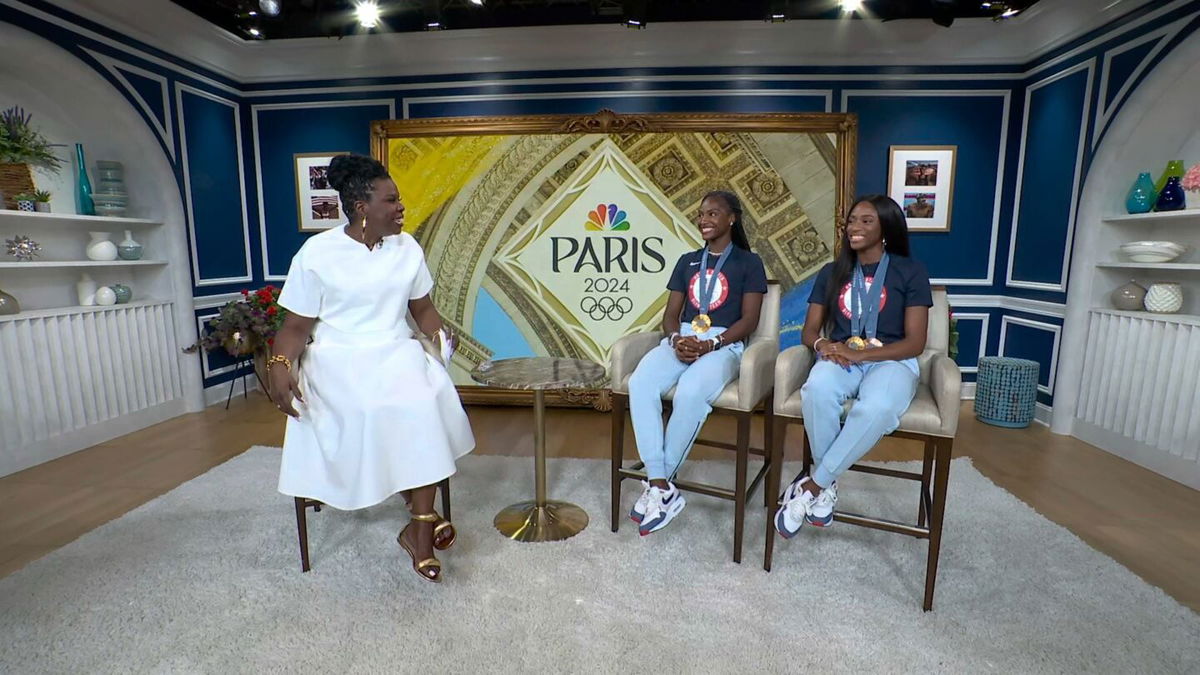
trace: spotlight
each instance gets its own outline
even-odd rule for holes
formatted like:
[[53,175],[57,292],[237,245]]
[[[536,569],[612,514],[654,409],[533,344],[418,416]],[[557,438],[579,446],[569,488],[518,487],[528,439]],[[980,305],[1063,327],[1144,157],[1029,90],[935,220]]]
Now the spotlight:
[[768,10],[764,20],[770,23],[779,23],[787,21],[789,14],[788,0],[772,0],[769,4]]
[[257,38],[261,37],[262,35],[261,31],[255,27],[251,27],[248,31],[251,35]]
[[271,17],[274,17],[279,15],[281,8],[281,0],[259,0],[258,5],[264,14]]
[[863,0],[840,0],[841,12],[848,14],[859,11],[862,9]]
[[363,28],[371,29],[378,26],[380,18],[380,10],[378,4],[373,0],[360,0],[355,7],[355,14],[359,25]]
[[484,4],[484,0],[470,0],[472,4],[476,5],[477,6],[483,6]]
[[445,29],[445,25],[438,21],[432,21],[425,24],[424,29],[428,31],[437,31]]
[[1013,8],[1009,8],[1000,14],[1000,18],[1005,19],[1015,16],[1019,14],[1020,10]]
[[624,14],[624,18],[622,22],[627,28],[636,29],[645,29],[647,14],[646,10],[647,0],[624,0],[622,4]]

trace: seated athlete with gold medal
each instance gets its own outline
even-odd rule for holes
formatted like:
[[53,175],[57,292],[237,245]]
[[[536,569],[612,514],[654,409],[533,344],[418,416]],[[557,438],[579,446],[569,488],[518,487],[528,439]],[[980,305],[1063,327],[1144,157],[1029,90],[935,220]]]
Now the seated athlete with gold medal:
[[[735,194],[716,190],[703,198],[697,224],[706,247],[680,256],[668,284],[670,294],[662,325],[667,337],[640,361],[629,382],[630,412],[638,450],[648,477],[643,491],[630,513],[643,536],[665,527],[685,506],[684,497],[671,482],[712,409],[711,403],[738,373],[744,347],[741,341],[755,331],[768,281],[761,258],[752,252],[742,224],[742,208]],[[664,430],[661,396],[674,386],[673,411]]]
[[[832,524],[837,497],[837,478],[869,451],[885,434],[894,431],[913,398],[919,378],[917,359],[926,346],[928,311],[933,302],[926,266],[909,256],[908,230],[903,210],[891,199],[880,194],[860,198],[851,209],[837,259],[823,267],[814,282],[801,340],[819,356],[801,390],[804,427],[809,439],[814,463],[812,475],[799,475],[783,494],[784,504],[775,515],[775,527],[785,538],[795,536],[805,522],[820,528]],[[843,404],[849,397],[857,400],[842,425]]]

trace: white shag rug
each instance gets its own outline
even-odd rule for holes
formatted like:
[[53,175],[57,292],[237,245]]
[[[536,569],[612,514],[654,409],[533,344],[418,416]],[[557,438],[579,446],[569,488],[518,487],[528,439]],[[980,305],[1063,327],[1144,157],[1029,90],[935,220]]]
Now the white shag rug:
[[[312,572],[300,573],[292,500],[275,492],[279,449],[257,447],[0,580],[0,670],[10,673],[514,672],[795,672],[1200,673],[1200,617],[991,483],[962,458],[953,461],[935,611],[921,612],[925,542],[841,524],[777,543],[772,573],[761,570],[764,514],[757,505],[748,516],[743,565],[731,563],[732,507],[728,502],[691,494],[686,510],[666,529],[643,539],[628,519],[614,535],[609,528],[607,460],[550,460],[551,497],[573,501],[593,518],[585,532],[563,543],[521,544],[504,539],[490,524],[499,508],[532,496],[532,459],[490,456],[467,457],[453,483],[453,507],[460,542],[443,554],[446,582],[438,586],[418,579],[393,537],[406,518],[399,497],[366,511],[309,513]],[[841,484],[840,503],[845,509],[911,520],[916,509],[916,484],[851,473]],[[684,467],[689,478],[732,481],[732,464],[696,461]],[[635,498],[635,481],[625,481],[623,509]]]

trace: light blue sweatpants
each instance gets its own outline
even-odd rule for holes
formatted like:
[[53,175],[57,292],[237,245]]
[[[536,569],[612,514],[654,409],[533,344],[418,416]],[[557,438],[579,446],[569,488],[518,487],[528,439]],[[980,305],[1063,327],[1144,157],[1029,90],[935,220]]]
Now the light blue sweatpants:
[[[669,342],[665,339],[642,358],[629,381],[630,413],[639,455],[644,464],[648,479],[672,479],[688,453],[705,420],[712,410],[711,404],[729,382],[737,376],[744,347],[740,341],[705,355],[690,364],[680,362]],[[664,432],[662,395],[673,387],[677,387],[673,397],[673,410]],[[723,329],[713,328],[703,336],[711,338]],[[691,334],[690,326],[685,323],[680,333]]]
[[[851,365],[849,370],[828,360],[817,360],[801,390],[804,427],[809,439],[814,465],[812,479],[823,488],[829,487],[837,478],[862,457],[884,436],[898,428],[899,419],[913,400],[919,379],[917,362],[914,358],[901,361],[865,362]],[[843,404],[848,398],[857,398],[843,425],[841,418]]]

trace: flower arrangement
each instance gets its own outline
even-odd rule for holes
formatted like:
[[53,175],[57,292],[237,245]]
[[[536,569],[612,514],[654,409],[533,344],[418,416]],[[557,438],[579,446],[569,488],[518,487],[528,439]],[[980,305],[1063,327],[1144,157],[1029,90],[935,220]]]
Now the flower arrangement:
[[32,117],[21,108],[15,106],[0,112],[0,163],[28,164],[45,168],[57,172],[61,167],[63,161],[52,153],[51,149],[57,145],[52,144],[38,131],[33,127],[31,121]]
[[1181,181],[1181,187],[1188,192],[1200,192],[1200,163],[1197,163],[1188,170]]
[[223,347],[231,356],[242,357],[273,344],[275,335],[282,326],[287,311],[278,304],[279,289],[271,285],[267,285],[255,291],[241,290],[242,299],[231,301],[222,307],[218,315],[207,322],[207,330],[196,343],[183,350],[187,353],[193,353],[202,348],[207,352]]

